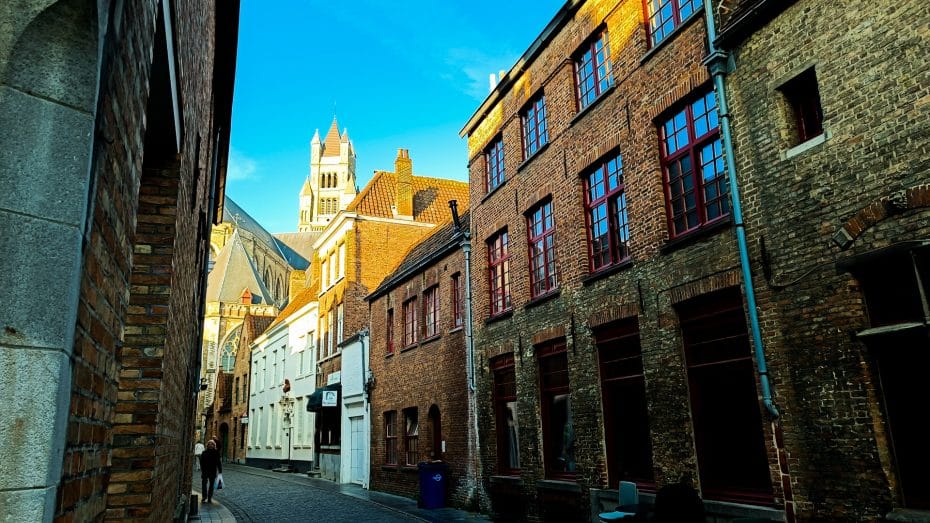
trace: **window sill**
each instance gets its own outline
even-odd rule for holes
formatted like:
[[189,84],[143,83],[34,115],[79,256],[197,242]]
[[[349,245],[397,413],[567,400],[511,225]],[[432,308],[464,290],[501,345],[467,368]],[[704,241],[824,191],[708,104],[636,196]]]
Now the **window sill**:
[[488,317],[485,321],[485,326],[499,321],[505,319],[512,317],[513,313],[513,309],[512,308],[493,316]]
[[536,150],[533,154],[526,158],[516,169],[517,172],[519,172],[525,168],[531,161],[540,156],[542,152],[546,150],[549,146],[549,141]]
[[[674,29],[662,40],[658,43],[652,46],[643,56],[640,60],[640,64],[643,64],[655,55],[687,27],[691,25],[695,20],[703,16],[704,10],[705,9],[701,8],[694,12]],[[647,34],[647,41],[651,36]],[[648,25],[646,29],[648,33]]]
[[554,491],[573,492],[580,493],[582,490],[580,485],[576,481],[568,479],[545,479],[536,481],[536,486],[538,490],[547,490]]
[[418,473],[419,468],[415,465],[405,465],[400,467],[399,468],[400,472],[407,473]]
[[514,485],[516,486],[523,485],[523,479],[518,475],[493,475],[489,477],[490,484],[497,484]]
[[732,225],[732,216],[727,216],[677,238],[667,241],[660,249],[660,254],[667,254],[676,250],[693,244],[716,234],[721,230],[728,228]]
[[384,464],[380,467],[382,471],[395,472],[397,472],[399,469],[398,465],[394,464]]
[[823,133],[817,136],[788,149],[781,153],[781,159],[786,160],[802,154],[824,143],[832,137],[832,135],[826,128]]
[[593,100],[585,107],[578,112],[569,122],[569,127],[573,126],[573,125],[596,106],[600,104],[601,101],[608,97],[609,94],[616,89],[616,84],[613,84],[598,95],[598,97]]
[[448,331],[448,334],[452,334],[463,330],[463,326],[458,326]]
[[395,351],[391,350],[391,351],[386,353],[385,356],[385,358],[389,358],[394,356],[395,355]]
[[441,334],[436,334],[428,338],[423,339],[419,342],[419,346],[423,346],[433,342],[437,340],[441,339]]
[[404,347],[399,351],[402,353],[409,351],[418,347],[419,343],[415,342],[412,344]]
[[550,291],[547,293],[534,298],[529,301],[524,305],[524,309],[531,309],[559,296],[561,292],[561,288],[557,288],[554,290]]
[[508,180],[505,178],[502,182],[491,190],[482,198],[480,203],[482,204],[502,188],[506,184]]
[[615,264],[599,270],[590,274],[582,279],[582,284],[585,286],[589,285],[601,279],[620,272],[632,266],[634,261],[628,257],[627,259]]

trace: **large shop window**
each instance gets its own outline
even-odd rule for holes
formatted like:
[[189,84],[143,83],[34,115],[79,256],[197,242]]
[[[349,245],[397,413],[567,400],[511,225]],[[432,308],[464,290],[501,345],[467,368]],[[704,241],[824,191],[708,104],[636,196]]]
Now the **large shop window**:
[[539,366],[542,422],[544,446],[544,457],[546,477],[560,479],[574,479],[576,472],[575,447],[575,436],[571,401],[566,347],[563,341],[539,347],[537,351]]
[[513,354],[501,357],[492,361],[494,385],[493,385],[498,465],[498,473],[502,475],[517,475],[520,469],[519,432],[515,370]]
[[759,504],[767,504],[774,501],[762,428],[762,422],[744,310],[739,288],[735,287],[689,300],[677,306],[680,321],[688,373],[691,404],[702,490],[706,499]]
[[652,451],[638,320],[632,318],[595,330],[595,338],[599,358],[609,486],[616,489],[621,481],[633,481],[649,489],[655,488],[652,457]]

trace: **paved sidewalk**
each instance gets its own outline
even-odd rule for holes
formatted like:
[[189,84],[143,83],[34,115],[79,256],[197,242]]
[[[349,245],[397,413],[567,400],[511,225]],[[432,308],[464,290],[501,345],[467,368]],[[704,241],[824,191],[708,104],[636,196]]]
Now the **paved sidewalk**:
[[358,485],[352,484],[337,484],[330,481],[317,478],[310,478],[300,473],[279,473],[264,469],[240,465],[228,464],[224,466],[241,473],[250,474],[304,485],[326,491],[338,493],[374,503],[382,506],[414,517],[419,520],[431,522],[491,521],[488,517],[482,514],[451,508],[436,509],[430,510],[419,508],[415,500],[408,498],[376,491],[367,490]]
[[199,490],[193,490],[192,493],[197,495],[198,503],[198,514],[189,517],[189,521],[195,521],[217,523],[235,523],[236,519],[231,512],[214,498],[211,503],[202,503],[202,496]]

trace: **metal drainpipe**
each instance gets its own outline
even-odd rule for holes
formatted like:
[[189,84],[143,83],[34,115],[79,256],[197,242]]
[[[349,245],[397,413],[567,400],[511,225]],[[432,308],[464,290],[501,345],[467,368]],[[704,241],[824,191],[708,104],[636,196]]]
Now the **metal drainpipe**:
[[722,138],[731,199],[732,215],[735,226],[751,330],[762,391],[764,405],[774,419],[778,419],[780,414],[773,402],[757,310],[756,301],[739,194],[730,125],[730,114],[728,108],[724,81],[727,71],[729,54],[715,47],[716,32],[714,15],[711,1],[705,0],[704,5],[709,54],[704,61],[712,75],[717,98],[719,117],[721,121]]
[[462,229],[458,214],[456,201],[452,199],[449,203],[455,225],[461,236],[459,244],[463,251],[465,271],[464,278],[465,289],[464,296],[464,309],[465,315],[463,328],[465,337],[466,349],[466,370],[468,386],[468,404],[471,421],[469,428],[473,435],[469,440],[469,444],[474,447],[474,498],[476,505],[480,506],[479,496],[481,491],[480,484],[481,471],[480,458],[480,446],[478,426],[474,348],[472,330],[472,297],[470,272],[471,274],[471,254],[470,231]]

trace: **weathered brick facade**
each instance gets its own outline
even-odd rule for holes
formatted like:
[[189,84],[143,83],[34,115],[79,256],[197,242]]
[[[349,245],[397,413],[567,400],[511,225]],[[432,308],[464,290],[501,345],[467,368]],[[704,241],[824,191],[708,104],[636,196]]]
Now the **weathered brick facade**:
[[[464,255],[459,244],[461,238],[451,222],[439,228],[413,247],[400,264],[370,296],[371,368],[376,384],[371,393],[372,433],[371,448],[371,488],[414,498],[419,496],[419,479],[416,464],[422,461],[442,460],[448,465],[447,486],[447,504],[464,507],[471,499],[473,488],[466,476],[474,475],[476,462],[469,449],[468,385],[466,375],[463,287],[455,297],[452,278],[464,287]],[[404,409],[416,409],[419,427],[415,462],[408,464],[405,457]],[[403,303],[415,298],[418,330],[417,342],[404,346],[404,320]],[[438,299],[437,334],[426,336],[426,289],[433,289]],[[394,412],[395,448],[393,462],[388,462],[385,412]],[[390,328],[393,335],[389,349],[388,330],[388,309],[393,311]],[[459,319],[457,324],[453,308],[455,299],[459,300]]]
[[[801,520],[876,520],[894,508],[930,509],[926,449],[910,440],[921,412],[911,398],[922,396],[917,368],[926,367],[926,308],[915,295],[918,285],[911,250],[927,291],[927,250],[906,242],[930,238],[930,156],[930,70],[928,66],[930,9],[922,2],[849,2],[840,7],[830,2],[806,0],[791,2],[724,2],[720,44],[735,55],[735,68],[727,77],[738,173],[743,184],[747,226],[765,341],[773,366],[788,472],[782,479],[792,489],[784,496]],[[796,122],[782,86],[812,68],[822,108],[824,134],[798,148]],[[899,327],[910,322],[924,325],[911,331]],[[867,330],[877,326],[891,331],[869,335]],[[858,255],[879,249],[869,260]]]
[[[9,209],[18,212],[25,244],[51,238],[66,239],[52,258],[24,248],[35,261],[6,272],[34,289],[53,278],[61,284],[55,300],[36,294],[16,296],[15,301],[46,311],[35,319],[3,317],[7,337],[21,332],[20,346],[31,345],[64,361],[60,372],[47,377],[39,370],[19,377],[71,392],[33,412],[19,411],[25,438],[2,433],[2,456],[12,467],[7,481],[20,479],[16,457],[20,446],[39,450],[28,466],[45,475],[14,495],[0,495],[0,512],[13,520],[58,521],[118,520],[165,521],[181,516],[189,500],[193,417],[197,388],[199,322],[209,233],[224,180],[239,4],[145,2],[25,2],[0,17],[14,25],[0,46],[4,65],[0,72],[0,125],[7,130],[19,118],[25,132],[15,148],[4,144],[3,181],[18,180],[11,187],[38,195],[54,188],[55,198],[31,209],[3,206],[5,231]],[[73,345],[58,347],[44,343],[42,331],[59,324]],[[33,267],[50,263],[69,273],[64,277],[47,273],[44,283],[33,281]],[[75,142],[67,146],[81,153],[63,153],[56,134]],[[70,111],[69,124],[51,122]],[[12,350],[18,354],[40,354],[28,348]],[[26,118],[19,104],[31,107]],[[44,128],[56,128],[52,135],[42,134]],[[64,211],[68,219],[54,217]]]
[[[703,490],[689,392],[692,383],[679,318],[692,303],[740,294],[739,256],[728,216],[670,240],[659,123],[711,89],[710,77],[702,61],[708,50],[702,13],[689,15],[658,45],[649,45],[643,1],[568,1],[514,69],[505,76],[463,130],[469,142],[474,262],[472,277],[483,474],[491,509],[505,517],[533,520],[569,520],[616,505],[616,490],[604,490],[624,478],[622,469],[611,478],[605,431],[619,413],[605,412],[602,362],[594,335],[636,321],[641,357],[651,456],[651,477],[636,479],[644,493],[681,480]],[[621,153],[629,229],[629,260],[595,273],[590,269],[584,177],[601,163]],[[542,355],[563,346],[567,363],[575,462],[572,473],[555,474],[545,471],[546,434],[540,371]],[[761,420],[746,429],[757,446],[762,465],[754,471],[764,485],[744,514],[778,518],[783,499],[773,428],[753,392],[750,353],[745,327],[741,327],[741,355],[745,360],[741,394],[750,416]],[[558,290],[531,300],[526,213],[545,201],[552,201]],[[519,431],[519,471],[500,471],[493,367],[504,358],[513,359]],[[613,85],[579,112],[574,60],[605,28],[607,36]],[[512,308],[491,319],[487,242],[503,229],[509,233],[509,266]],[[549,144],[524,160],[521,114],[539,94],[544,94]],[[488,194],[486,188],[487,146],[499,136],[503,141],[506,182]],[[704,494],[709,513],[715,511],[713,500],[749,499],[736,484],[737,493]]]

